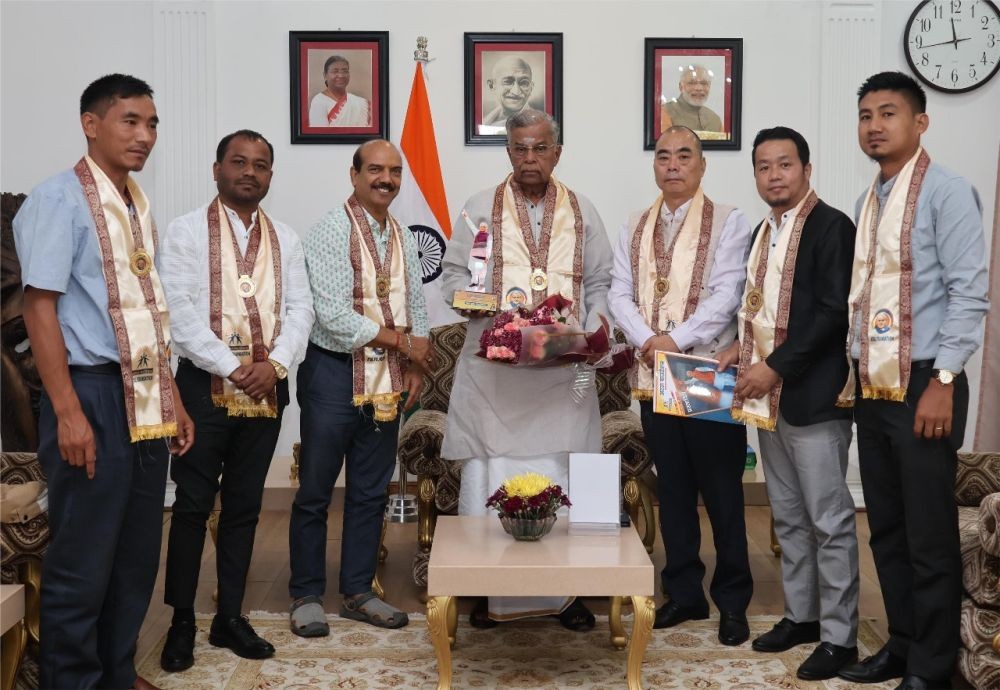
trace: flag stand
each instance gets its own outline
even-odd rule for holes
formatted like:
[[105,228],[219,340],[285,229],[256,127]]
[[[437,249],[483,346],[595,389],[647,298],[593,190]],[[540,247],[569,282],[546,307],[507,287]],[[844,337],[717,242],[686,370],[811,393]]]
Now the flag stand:
[[[409,523],[418,521],[418,513],[416,496],[407,492],[408,486],[407,472],[401,460],[399,466],[399,478],[397,492],[389,497],[385,510],[385,519],[391,523]],[[427,64],[430,60],[427,49],[428,39],[422,35],[417,37],[417,48],[414,52],[414,58],[415,62]],[[399,429],[402,430],[402,423]]]

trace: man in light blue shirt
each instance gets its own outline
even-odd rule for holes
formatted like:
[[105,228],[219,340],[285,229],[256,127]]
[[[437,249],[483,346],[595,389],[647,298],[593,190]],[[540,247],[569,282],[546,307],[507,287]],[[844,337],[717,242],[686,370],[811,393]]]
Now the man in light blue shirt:
[[[153,264],[156,248],[144,195],[129,173],[141,171],[156,141],[157,114],[149,85],[133,76],[114,74],[97,79],[82,93],[80,105],[81,124],[87,140],[87,155],[75,168],[43,181],[27,198],[13,224],[24,289],[24,319],[44,391],[40,402],[38,459],[48,479],[50,543],[43,564],[40,622],[40,688],[153,688],[136,674],[134,661],[135,644],[152,594],[159,558],[168,452],[183,456],[194,442],[194,429],[173,383],[160,335],[134,326],[144,312],[159,332],[166,332],[165,318],[158,308],[161,289]],[[149,361],[159,370],[157,404],[174,408],[139,430],[135,399],[151,396],[141,381],[156,380]],[[143,287],[144,308],[130,308],[132,322],[122,324],[127,285],[133,292]],[[122,211],[119,222],[109,221],[110,209]],[[162,437],[171,432],[176,420],[176,435],[168,444]]]
[[[862,150],[880,165],[872,200],[859,202],[859,216],[871,217],[873,222],[859,222],[851,293],[853,302],[849,354],[861,372],[854,396],[860,466],[871,534],[870,540],[887,613],[890,639],[877,654],[840,671],[840,677],[856,682],[873,683],[904,676],[897,690],[949,687],[958,649],[961,593],[961,562],[954,491],[958,449],[963,443],[969,394],[964,365],[982,342],[981,323],[989,304],[980,199],[966,179],[930,161],[919,140],[929,123],[923,89],[909,76],[893,71],[871,76],[859,90],[859,142]],[[898,287],[868,288],[898,259],[900,276]],[[893,389],[872,389],[872,379],[888,380],[898,372],[901,400],[892,400]],[[907,180],[913,179],[889,198],[899,178]],[[915,213],[900,210],[901,199],[909,210],[915,193]],[[899,312],[894,314],[893,291],[899,291]],[[892,238],[897,232],[901,249],[892,252]]]
[[372,590],[387,489],[395,464],[399,421],[397,405],[401,394],[406,396],[404,411],[416,404],[430,360],[427,318],[416,242],[408,228],[397,223],[387,211],[402,182],[402,158],[390,142],[376,139],[357,148],[350,173],[355,193],[313,227],[304,243],[307,270],[314,300],[315,318],[305,359],[298,371],[297,398],[301,412],[300,486],[293,505],[289,531],[290,561],[291,630],[302,637],[324,636],[329,632],[322,603],[326,587],[327,512],[335,483],[347,457],[347,481],[341,556],[340,591],[344,598],[340,615],[382,627],[397,628],[408,624],[408,615],[377,598]]

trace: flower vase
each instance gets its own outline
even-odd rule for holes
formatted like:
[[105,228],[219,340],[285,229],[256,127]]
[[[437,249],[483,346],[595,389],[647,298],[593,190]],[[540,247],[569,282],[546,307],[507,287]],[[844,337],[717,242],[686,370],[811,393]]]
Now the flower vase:
[[500,520],[506,532],[519,541],[537,541],[550,532],[557,519],[557,515],[551,515],[545,518],[535,519],[518,518],[506,516],[500,516]]

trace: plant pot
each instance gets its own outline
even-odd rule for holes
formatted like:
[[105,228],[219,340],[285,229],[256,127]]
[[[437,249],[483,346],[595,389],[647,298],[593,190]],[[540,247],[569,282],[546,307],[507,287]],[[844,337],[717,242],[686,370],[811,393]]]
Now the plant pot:
[[514,518],[505,516],[500,516],[500,521],[506,532],[512,536],[515,540],[522,541],[537,541],[550,532],[557,519],[556,514],[545,518],[535,519]]

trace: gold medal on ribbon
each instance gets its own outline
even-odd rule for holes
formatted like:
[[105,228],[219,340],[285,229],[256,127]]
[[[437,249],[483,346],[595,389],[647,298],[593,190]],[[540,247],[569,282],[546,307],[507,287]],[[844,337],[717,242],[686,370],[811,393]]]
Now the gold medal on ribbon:
[[130,255],[129,266],[134,275],[140,278],[147,276],[152,271],[153,263],[151,256],[143,249],[137,249]]
[[244,274],[239,277],[238,284],[238,291],[241,297],[246,298],[254,297],[256,290],[256,285],[252,278],[248,274]]
[[667,279],[663,277],[658,277],[655,282],[654,287],[654,295],[656,298],[660,298],[667,294],[669,288],[669,284]]
[[532,271],[530,279],[530,283],[532,290],[537,291],[545,290],[548,285],[548,277],[545,271],[539,268],[537,268]]
[[745,303],[748,311],[755,313],[762,307],[763,301],[763,296],[762,291],[758,288],[753,288],[747,296]]
[[390,290],[390,282],[388,276],[377,276],[375,284],[377,297],[381,299],[388,297]]

